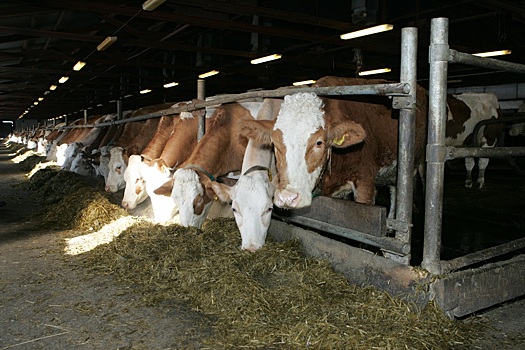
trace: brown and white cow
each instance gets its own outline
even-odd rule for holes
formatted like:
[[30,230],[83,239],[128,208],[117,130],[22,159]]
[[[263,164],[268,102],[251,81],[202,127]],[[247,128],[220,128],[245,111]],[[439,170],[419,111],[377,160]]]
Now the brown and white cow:
[[[447,112],[446,135],[445,142],[446,146],[472,146],[474,139],[473,131],[476,125],[481,121],[489,119],[495,119],[501,116],[498,99],[494,94],[488,93],[464,93],[460,94],[451,94],[447,95]],[[478,136],[477,144],[482,147],[494,147],[497,141],[504,129],[504,124],[492,124],[481,127]],[[478,158],[478,176],[477,181],[479,190],[485,188],[485,180],[484,175],[489,162],[489,158]],[[465,183],[466,188],[472,188],[472,172],[475,165],[475,159],[468,156],[465,160],[465,166],[467,171],[467,175]]]
[[[398,142],[398,111],[392,109],[390,99],[380,96],[353,96],[334,98],[322,98],[313,93],[299,93],[286,96],[275,121],[246,121],[243,128],[245,134],[259,143],[268,145],[273,144],[277,163],[278,183],[274,198],[275,206],[287,208],[299,208],[311,205],[312,193],[317,186],[324,195],[341,197],[352,193],[355,201],[367,204],[373,204],[375,200],[376,184],[395,185]],[[425,89],[417,86],[415,158],[417,164],[422,164],[424,157],[426,130],[427,100]],[[315,86],[329,86],[379,84],[387,82],[383,80],[368,80],[357,78],[324,77],[318,80]]]
[[130,155],[128,165],[124,173],[125,186],[124,195],[121,204],[125,209],[134,209],[137,205],[145,200],[148,196],[143,178],[141,173],[142,159],[151,160],[159,157],[163,150],[168,140],[172,134],[175,126],[180,120],[177,114],[172,116],[165,116],[161,117],[155,134],[149,143],[140,155]]
[[[111,192],[116,192],[121,189],[125,189],[124,173],[126,169],[128,161],[130,155],[141,153],[149,143],[155,134],[160,118],[153,118],[145,121],[126,123],[124,130],[116,142],[114,146],[110,151],[109,173],[106,182],[106,191]],[[164,103],[162,104],[144,107],[132,113],[130,118],[157,112],[172,107],[175,103]]]
[[[275,189],[275,184],[271,182],[276,173],[274,155],[270,147],[258,147],[253,140],[249,140],[244,156],[242,164],[241,174],[234,186],[213,181],[211,185],[218,198],[223,202],[231,204],[237,226],[241,234],[241,250],[256,251],[264,245],[271,220],[271,215],[273,208],[273,196]],[[283,99],[265,99],[257,116],[256,120],[273,120],[277,116]]]
[[180,224],[186,226],[201,227],[208,214],[215,195],[210,183],[219,177],[241,169],[242,163],[248,140],[240,134],[240,122],[244,120],[253,119],[260,109],[262,102],[240,102],[236,103],[224,104],[216,108],[207,125],[208,129],[190,156],[173,175],[173,179],[154,192],[158,194],[170,194],[178,208]]

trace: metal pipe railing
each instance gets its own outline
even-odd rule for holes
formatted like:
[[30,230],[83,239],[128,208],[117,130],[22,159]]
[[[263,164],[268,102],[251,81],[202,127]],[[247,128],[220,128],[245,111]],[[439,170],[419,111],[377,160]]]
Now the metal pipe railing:
[[185,105],[167,109],[152,113],[130,118],[97,124],[91,124],[72,126],[65,126],[64,129],[73,128],[83,128],[102,127],[127,123],[137,121],[141,121],[153,118],[158,118],[167,115],[177,114],[183,112],[188,112],[212,106],[216,106],[221,104],[257,98],[274,98],[283,97],[289,94],[304,92],[313,92],[319,95],[377,95],[402,96],[410,93],[410,88],[409,84],[403,83],[393,83],[389,84],[378,84],[350,86],[340,86],[328,87],[282,88],[274,90],[266,90],[227,95],[223,97],[219,97],[209,101],[191,102]]
[[[417,28],[403,28],[401,42],[401,58],[400,81],[407,83],[410,87],[410,93],[405,98],[405,103],[400,110],[399,123],[398,164],[397,175],[396,198],[392,199],[396,201],[396,220],[406,223],[407,231],[396,231],[396,238],[407,244],[410,249],[411,233],[414,183],[414,178],[413,174],[414,164],[416,116],[417,104],[416,98],[417,94],[417,51],[418,33]],[[407,265],[410,264],[411,255],[408,251],[405,256],[401,257],[400,261]]]

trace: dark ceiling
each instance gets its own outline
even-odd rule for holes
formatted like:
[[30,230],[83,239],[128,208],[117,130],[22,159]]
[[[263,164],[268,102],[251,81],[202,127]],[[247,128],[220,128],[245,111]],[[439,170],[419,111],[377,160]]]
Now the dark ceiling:
[[[273,89],[306,79],[317,79],[326,75],[355,76],[358,68],[354,58],[360,52],[362,59],[362,70],[391,67],[392,73],[373,76],[394,80],[399,80],[400,33],[403,27],[413,26],[419,29],[418,80],[426,88],[428,83],[428,51],[430,20],[437,17],[447,17],[450,21],[450,48],[469,53],[507,49],[513,53],[500,59],[525,64],[525,1],[521,0],[353,0],[239,0],[235,1],[187,0],[168,0],[153,11],[143,11],[141,0],[40,0],[36,1],[0,0],[0,120],[16,120],[27,110],[23,118],[42,120],[65,115],[82,116],[87,108],[89,116],[116,111],[116,100],[122,97],[124,110],[167,101],[186,101],[196,96],[198,75],[212,69],[220,70],[220,74],[206,79],[206,95],[243,92],[253,89]],[[449,86],[454,87],[524,82],[524,76],[453,64],[449,68]],[[382,23],[394,24],[394,29],[389,32],[347,41],[339,39],[340,34]],[[282,53],[282,59],[267,64],[251,65],[249,60],[272,53]],[[100,52],[95,48],[108,36],[117,36],[118,40],[106,50]],[[79,59],[88,63],[81,71],[73,71],[72,67]],[[180,82],[178,86],[164,90],[161,85],[172,81]],[[66,74],[70,78],[65,84],[58,84],[58,79]],[[139,89],[152,88],[151,94],[139,95]],[[48,91],[52,84],[59,85],[55,91]],[[40,97],[45,98],[34,106]]]

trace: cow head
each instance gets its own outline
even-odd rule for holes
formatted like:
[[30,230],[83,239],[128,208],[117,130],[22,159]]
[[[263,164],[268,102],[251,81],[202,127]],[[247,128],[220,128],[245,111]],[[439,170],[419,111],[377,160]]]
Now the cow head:
[[180,224],[184,226],[192,226],[200,229],[203,223],[206,218],[213,201],[213,193],[207,189],[206,185],[211,181],[208,177],[192,169],[187,169],[183,168],[178,170],[174,173],[173,180],[173,187],[171,193],[171,197],[175,203],[179,211],[179,216]]
[[72,162],[70,171],[85,176],[94,176],[96,175],[95,170],[92,163],[91,162],[86,156],[84,152],[79,152],[75,157]]
[[148,196],[146,190],[145,182],[142,176],[141,172],[142,160],[141,156],[137,155],[131,155],[128,160],[128,164],[124,172],[125,189],[122,201],[121,206],[126,209],[134,209],[137,205],[145,200]]
[[276,158],[278,174],[278,185],[274,197],[274,205],[285,208],[299,208],[311,205],[312,193],[321,177],[330,157],[331,147],[344,148],[362,142],[367,134],[361,125],[349,120],[338,122],[330,122],[326,117],[323,100],[313,93],[299,93],[286,96],[275,121],[246,121],[243,126],[243,133],[250,138],[261,144],[273,144]]
[[71,170],[72,163],[75,158],[80,151],[84,145],[80,142],[71,142],[73,143],[68,144],[65,150],[64,156],[64,160],[62,165],[62,169],[67,170]]
[[109,165],[108,163],[109,168],[108,177],[107,175],[105,190],[108,192],[116,192],[121,189],[125,188],[124,173],[126,169],[127,165],[124,155],[124,149],[121,147],[114,147],[110,149]]
[[267,172],[256,171],[250,174],[246,173],[240,176],[235,185],[231,186],[213,181],[210,185],[217,196],[222,202],[230,202],[239,231],[240,231],[242,240],[241,249],[251,251],[256,251],[264,245],[271,220],[271,215],[273,208],[272,200],[275,189],[274,185],[270,180]]

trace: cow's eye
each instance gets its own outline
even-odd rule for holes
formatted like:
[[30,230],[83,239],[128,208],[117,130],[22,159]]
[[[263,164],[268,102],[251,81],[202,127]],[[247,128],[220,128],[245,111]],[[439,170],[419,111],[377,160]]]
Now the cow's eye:
[[319,147],[323,145],[323,141],[322,140],[318,140],[316,143],[316,146]]
[[118,171],[120,171],[122,167],[121,166],[117,166],[116,169]]

